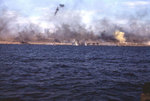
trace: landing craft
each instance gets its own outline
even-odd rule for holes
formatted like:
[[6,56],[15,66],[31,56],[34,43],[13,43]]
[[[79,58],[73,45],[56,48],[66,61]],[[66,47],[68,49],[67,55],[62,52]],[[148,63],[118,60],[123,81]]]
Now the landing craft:
[[[60,8],[63,8],[65,5],[64,4],[59,4],[59,6],[57,7],[55,12],[54,15],[56,15]],[[59,8],[59,7],[61,7]]]

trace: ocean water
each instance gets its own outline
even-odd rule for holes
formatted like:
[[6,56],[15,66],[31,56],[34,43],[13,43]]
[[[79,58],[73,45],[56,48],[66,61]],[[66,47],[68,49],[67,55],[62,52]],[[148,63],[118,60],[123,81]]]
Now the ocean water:
[[144,83],[150,81],[150,47],[131,47],[99,46],[60,46],[38,45],[0,45],[0,101],[140,101],[140,96],[142,92],[142,87]]

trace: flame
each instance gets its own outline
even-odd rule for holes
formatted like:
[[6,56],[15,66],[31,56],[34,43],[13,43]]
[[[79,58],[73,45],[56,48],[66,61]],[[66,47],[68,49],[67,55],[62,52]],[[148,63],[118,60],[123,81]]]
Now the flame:
[[125,33],[123,32],[118,31],[120,30],[116,30],[114,34],[115,35],[115,39],[119,41],[121,43],[122,43],[126,42],[126,38],[124,36]]

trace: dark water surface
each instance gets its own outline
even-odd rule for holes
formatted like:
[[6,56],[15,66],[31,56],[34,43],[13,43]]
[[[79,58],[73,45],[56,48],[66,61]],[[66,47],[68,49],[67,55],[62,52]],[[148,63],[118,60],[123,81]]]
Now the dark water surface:
[[35,45],[0,45],[0,101],[63,101],[140,101],[140,96],[144,82],[150,81],[150,47],[117,47],[95,46],[86,46],[88,47],[80,46],[79,47],[73,46],[57,46]]

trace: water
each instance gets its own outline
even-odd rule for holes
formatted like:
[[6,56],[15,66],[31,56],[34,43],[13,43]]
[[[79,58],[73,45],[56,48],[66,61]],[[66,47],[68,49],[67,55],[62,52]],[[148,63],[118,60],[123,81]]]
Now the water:
[[0,45],[0,101],[63,101],[140,101],[140,95],[142,92],[142,87],[144,83],[150,81],[150,47],[118,47],[96,46],[86,46],[88,47],[80,46],[79,47],[73,46],[63,46],[29,45]]

